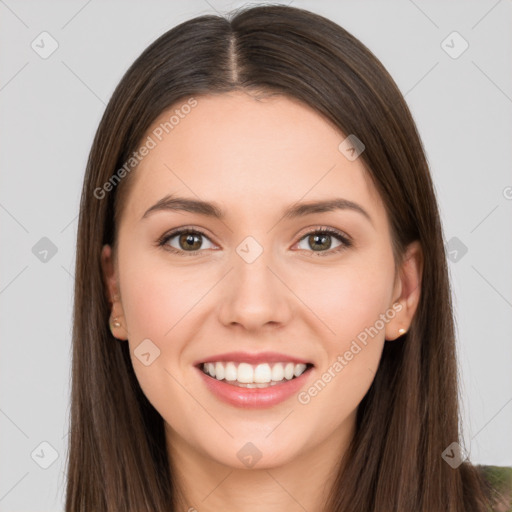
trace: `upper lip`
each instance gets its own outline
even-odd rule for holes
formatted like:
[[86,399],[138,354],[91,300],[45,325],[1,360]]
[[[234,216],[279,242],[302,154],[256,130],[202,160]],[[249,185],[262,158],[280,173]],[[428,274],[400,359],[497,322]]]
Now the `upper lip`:
[[297,364],[307,364],[314,365],[310,361],[294,356],[281,353],[273,352],[247,353],[248,352],[231,352],[214,355],[196,362],[194,365],[197,366],[203,363],[214,362],[245,362],[251,364],[256,364],[270,362],[293,362]]

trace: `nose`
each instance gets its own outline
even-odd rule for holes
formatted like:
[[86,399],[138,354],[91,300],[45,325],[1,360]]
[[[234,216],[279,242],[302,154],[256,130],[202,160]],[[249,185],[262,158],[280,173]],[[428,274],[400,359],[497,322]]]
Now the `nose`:
[[233,256],[233,268],[226,278],[218,310],[219,319],[225,326],[238,325],[249,331],[257,330],[262,328],[282,326],[290,320],[293,308],[293,294],[287,286],[276,265],[269,256],[270,251],[265,251],[254,261],[250,263],[246,261],[236,253]]

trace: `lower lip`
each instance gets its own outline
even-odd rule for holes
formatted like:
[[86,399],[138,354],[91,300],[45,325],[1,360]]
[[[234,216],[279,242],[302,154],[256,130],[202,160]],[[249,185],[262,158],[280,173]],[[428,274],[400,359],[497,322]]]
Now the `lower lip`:
[[311,367],[298,377],[266,388],[246,388],[228,384],[224,381],[220,381],[206,374],[199,368],[197,368],[209,390],[221,400],[236,407],[247,408],[266,408],[281,403],[299,391],[309,377],[313,368]]

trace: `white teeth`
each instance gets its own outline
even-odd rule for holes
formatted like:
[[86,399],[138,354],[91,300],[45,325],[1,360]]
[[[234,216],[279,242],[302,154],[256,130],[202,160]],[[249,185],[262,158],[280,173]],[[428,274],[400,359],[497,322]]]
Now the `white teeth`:
[[294,376],[297,377],[301,375],[305,370],[306,369],[306,365],[304,364],[296,364],[294,368]]
[[215,378],[217,378],[219,380],[223,380],[225,377],[225,370],[223,365],[219,362],[218,361],[215,365]]
[[257,383],[267,383],[271,381],[271,369],[269,365],[270,364],[265,363],[264,364],[260,364],[255,368],[254,373],[254,382]]
[[307,364],[294,364],[293,362],[283,363],[264,363],[253,365],[248,363],[220,362],[203,363],[203,371],[218,380],[224,380],[228,382],[232,382],[243,387],[267,387],[278,383],[284,380],[290,380],[301,375],[307,368]]
[[228,362],[225,366],[225,379],[228,381],[236,381],[237,379],[237,369],[234,363],[232,362]]
[[277,364],[272,367],[271,381],[282,381],[284,377],[284,369],[282,364]]
[[284,371],[284,376],[287,380],[291,380],[293,378],[294,374],[294,365],[293,363],[289,363],[285,366]]
[[238,367],[237,380],[241,383],[253,383],[254,372],[253,368],[250,364],[244,363],[240,363]]

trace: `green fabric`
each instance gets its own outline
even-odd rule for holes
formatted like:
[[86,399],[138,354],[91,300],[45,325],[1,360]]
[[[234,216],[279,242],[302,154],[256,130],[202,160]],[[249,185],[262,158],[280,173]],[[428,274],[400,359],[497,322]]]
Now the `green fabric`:
[[486,466],[478,465],[479,472],[487,483],[489,487],[489,494],[493,503],[493,512],[512,512],[512,467]]

